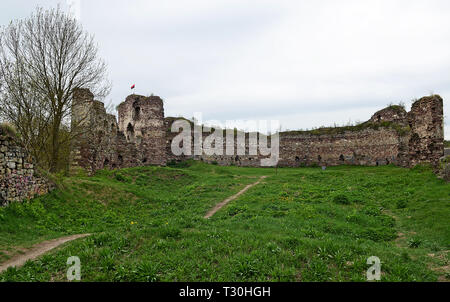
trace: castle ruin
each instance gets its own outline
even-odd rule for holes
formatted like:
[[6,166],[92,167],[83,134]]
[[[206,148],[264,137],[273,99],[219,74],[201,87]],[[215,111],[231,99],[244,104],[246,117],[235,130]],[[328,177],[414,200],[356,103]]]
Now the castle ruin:
[[[413,167],[419,164],[431,164],[442,177],[450,181],[450,161],[444,158],[443,103],[441,96],[433,95],[414,102],[409,113],[402,106],[390,106],[377,112],[367,121],[355,126],[323,128],[309,131],[288,131],[279,133],[279,157],[278,166],[284,167],[354,165],[378,166],[392,164],[403,167]],[[81,133],[71,144],[71,165],[72,169],[83,168],[91,175],[100,169],[112,169],[151,165],[165,165],[170,162],[178,162],[191,159],[222,165],[261,167],[261,159],[268,158],[259,152],[251,156],[249,150],[253,147],[250,133],[243,133],[241,142],[236,134],[230,142],[225,134],[221,143],[224,150],[231,146],[235,152],[240,149],[245,151],[243,155],[219,155],[208,152],[206,147],[199,156],[194,153],[194,131],[188,132],[190,154],[175,155],[172,151],[172,142],[179,133],[171,132],[172,124],[178,119],[164,116],[163,100],[157,96],[146,97],[137,95],[130,95],[118,107],[118,121],[114,115],[107,113],[102,102],[94,100],[94,96],[88,89],[77,89],[73,96],[72,122]],[[15,138],[0,127],[0,207],[47,193],[52,187],[49,181],[38,175],[33,159]],[[203,143],[211,133],[204,130]],[[259,139],[264,135],[258,133]],[[191,127],[194,122],[188,121]]]
[[[277,166],[292,167],[320,165],[332,166],[341,165],[362,165],[375,166],[392,164],[403,167],[412,167],[418,164],[428,163],[437,168],[440,158],[444,156],[443,101],[439,95],[433,95],[414,102],[409,113],[402,106],[390,106],[377,112],[366,122],[355,126],[324,128],[308,131],[288,131],[279,133],[280,137],[279,161]],[[222,165],[251,166],[260,166],[260,159],[265,157],[260,154],[256,156],[247,155],[174,155],[171,151],[172,140],[177,134],[170,131],[172,123],[177,119],[164,116],[163,100],[157,96],[146,97],[132,94],[118,106],[118,122],[114,115],[107,114],[103,103],[95,100],[91,92],[86,89],[77,89],[74,93],[72,122],[79,122],[83,129],[83,133],[72,145],[72,166],[86,169],[90,174],[100,169],[110,169],[151,165],[165,165],[170,161],[181,161],[189,158]],[[246,150],[248,151],[249,133],[245,134]],[[231,144],[238,148],[235,137]],[[222,144],[227,144],[225,137]]]

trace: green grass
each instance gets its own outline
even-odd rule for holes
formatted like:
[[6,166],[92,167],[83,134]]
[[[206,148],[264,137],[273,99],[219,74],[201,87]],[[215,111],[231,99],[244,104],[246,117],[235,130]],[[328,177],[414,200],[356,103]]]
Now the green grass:
[[[381,259],[382,281],[435,281],[448,279],[448,252],[450,244],[450,186],[437,178],[429,168],[419,167],[411,170],[391,166],[381,167],[333,167],[323,171],[319,168],[279,168],[275,175],[275,169],[259,168],[224,167],[191,161],[189,166],[135,168],[116,171],[100,171],[93,177],[73,177],[63,179],[63,188],[24,204],[14,204],[0,211],[0,262],[37,242],[70,234],[94,233],[89,237],[71,242],[18,269],[12,268],[0,275],[0,281],[66,281],[67,261],[68,256],[80,256],[83,281],[366,281],[367,257],[376,256]],[[262,175],[269,176],[262,183],[252,188],[218,212],[210,220],[202,219],[206,212],[216,204],[257,180]]]

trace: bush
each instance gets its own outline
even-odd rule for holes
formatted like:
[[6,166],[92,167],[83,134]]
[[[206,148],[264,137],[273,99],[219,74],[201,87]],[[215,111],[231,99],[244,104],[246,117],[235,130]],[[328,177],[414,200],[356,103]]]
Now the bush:
[[350,202],[347,196],[342,194],[338,194],[340,195],[336,195],[333,199],[333,202],[340,204],[342,204],[346,205],[350,204]]

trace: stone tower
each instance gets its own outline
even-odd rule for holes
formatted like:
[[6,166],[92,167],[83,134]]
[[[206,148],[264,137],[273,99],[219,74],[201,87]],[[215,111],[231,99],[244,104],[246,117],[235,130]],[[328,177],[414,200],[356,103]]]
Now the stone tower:
[[103,103],[94,99],[94,95],[87,89],[77,89],[73,91],[72,114],[72,121],[71,119],[72,128],[76,133],[76,137],[72,143],[71,156],[71,168],[80,167],[84,167],[90,174],[99,169],[115,165],[117,161],[115,148],[117,132],[118,127],[115,116],[107,113]]
[[444,153],[443,99],[438,95],[432,95],[434,96],[424,97],[412,104],[411,110],[408,114],[408,120],[411,130],[411,134],[409,142],[409,150],[410,166],[414,166],[420,163],[429,163],[436,167]]
[[157,165],[164,165],[166,162],[166,132],[164,121],[164,113],[163,102],[161,98],[157,96],[146,97],[137,95],[130,95],[118,107],[119,123],[119,131],[123,133],[128,144],[133,144],[139,152],[136,155],[138,160],[144,165],[152,164]]

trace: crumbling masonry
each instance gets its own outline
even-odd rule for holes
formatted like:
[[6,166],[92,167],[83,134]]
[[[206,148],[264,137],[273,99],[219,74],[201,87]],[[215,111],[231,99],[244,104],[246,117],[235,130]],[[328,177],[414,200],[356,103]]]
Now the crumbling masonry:
[[50,183],[44,178],[37,175],[36,168],[32,157],[26,152],[25,148],[18,143],[13,135],[9,134],[0,127],[0,206],[5,206],[12,202],[17,202],[32,198],[38,195],[42,195],[48,192],[50,188]]
[[[392,164],[404,167],[411,167],[426,162],[436,167],[444,153],[443,112],[443,100],[439,95],[422,98],[414,103],[410,112],[406,112],[402,106],[390,106],[375,113],[369,121],[356,126],[333,128],[326,128],[309,131],[293,131],[280,133],[280,159],[278,165],[289,167],[320,165],[332,166],[339,165],[367,165],[371,166]],[[74,92],[73,113],[73,121],[81,123],[85,131],[73,144],[72,158],[73,167],[81,167],[92,173],[99,169],[109,169],[150,165],[164,165],[171,161],[179,161],[187,159],[195,159],[222,165],[259,166],[262,156],[243,155],[239,156],[233,155],[187,155],[175,156],[171,151],[172,139],[178,134],[169,132],[175,118],[165,118],[163,103],[160,97],[154,96],[147,97],[136,95],[130,95],[118,107],[118,123],[114,115],[106,113],[103,103],[94,100],[92,93],[86,89],[80,89]],[[248,134],[246,134],[246,149],[248,152]],[[237,148],[237,144],[234,140],[232,144]],[[225,135],[222,143],[226,145]]]

